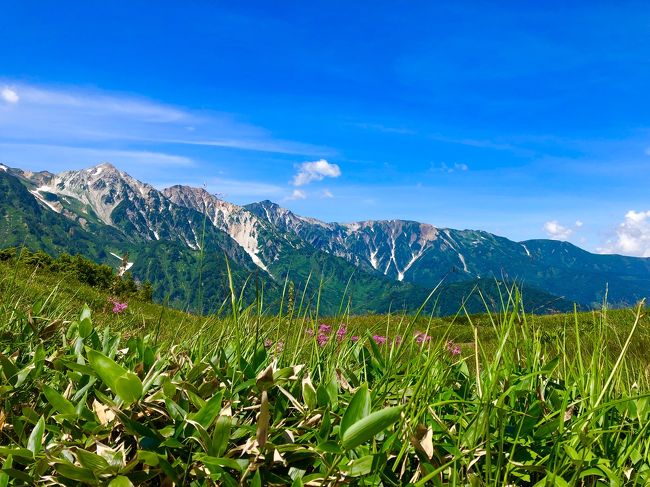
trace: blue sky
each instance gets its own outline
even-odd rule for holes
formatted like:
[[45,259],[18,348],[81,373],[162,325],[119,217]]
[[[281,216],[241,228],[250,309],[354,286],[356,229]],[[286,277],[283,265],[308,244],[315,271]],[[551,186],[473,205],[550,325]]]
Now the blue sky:
[[172,2],[74,2],[4,0],[0,22],[0,161],[10,166],[57,171],[85,167],[107,160],[138,178],[160,187],[180,183],[203,186],[239,204],[269,198],[301,214],[337,221],[403,218],[456,228],[484,229],[517,240],[549,237],[567,239],[589,250],[650,256],[650,96],[650,5],[642,2],[490,2],[218,2],[214,1]]

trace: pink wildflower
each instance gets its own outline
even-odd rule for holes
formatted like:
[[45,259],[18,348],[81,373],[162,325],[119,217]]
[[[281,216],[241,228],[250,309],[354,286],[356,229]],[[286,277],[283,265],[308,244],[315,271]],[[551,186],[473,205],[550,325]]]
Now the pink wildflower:
[[313,337],[315,333],[314,334],[314,330],[310,329],[306,329],[305,334],[310,337]]
[[455,356],[460,354],[461,350],[459,346],[452,341],[447,341],[445,345],[446,350],[452,355]]
[[327,334],[331,332],[331,326],[323,323],[319,325],[319,332],[325,334]]
[[384,336],[379,335],[375,335],[374,334],[373,339],[378,345],[382,345],[386,343],[386,337]]
[[113,303],[113,307],[112,312],[115,314],[119,314],[126,310],[128,306],[128,305],[125,301],[124,303],[120,302],[115,299],[111,298],[109,298],[109,302]]
[[359,340],[359,336],[358,336],[354,335],[356,336],[351,336],[350,339],[351,342],[357,342]]
[[402,343],[402,336],[398,335],[394,337],[394,343],[399,345],[400,344]]
[[320,347],[324,347],[327,343],[329,339],[330,338],[326,335],[321,333],[320,332],[316,339],[318,344]]
[[264,346],[265,348],[269,348],[273,345],[273,341],[270,339],[266,339],[264,342]]
[[416,332],[415,336],[416,342],[420,344],[423,343],[431,341],[432,337],[422,332]]
[[276,343],[275,350],[278,352],[282,352],[284,349],[284,343],[283,341],[279,341]]
[[337,334],[337,338],[339,341],[343,340],[344,337],[347,332],[347,328],[345,326],[341,326],[337,331],[336,336]]

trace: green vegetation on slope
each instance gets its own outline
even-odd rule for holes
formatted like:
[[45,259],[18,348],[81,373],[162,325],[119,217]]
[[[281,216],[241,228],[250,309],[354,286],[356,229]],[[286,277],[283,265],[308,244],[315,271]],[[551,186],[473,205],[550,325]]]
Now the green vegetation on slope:
[[32,272],[0,263],[0,481],[2,485],[49,483],[67,485],[444,485],[646,485],[650,480],[650,386],[646,352],[650,343],[650,324],[640,309],[539,317],[523,313],[516,292],[506,296],[506,308],[488,315],[440,319],[402,315],[342,316],[322,322],[311,319],[296,304],[293,316],[258,314],[254,308],[234,307],[226,317],[207,320],[131,299],[126,310],[114,312],[106,293],[53,273]]

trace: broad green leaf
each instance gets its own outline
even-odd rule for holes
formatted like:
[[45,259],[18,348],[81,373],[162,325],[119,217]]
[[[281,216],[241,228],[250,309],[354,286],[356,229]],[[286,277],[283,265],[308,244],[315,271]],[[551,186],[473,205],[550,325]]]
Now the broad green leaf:
[[14,364],[10,359],[1,353],[0,354],[0,365],[2,368],[2,373],[6,381],[13,385],[15,385],[17,377],[18,371],[17,367]]
[[131,372],[129,372],[124,375],[117,378],[113,390],[127,405],[137,401],[142,397],[143,391],[142,383],[138,376]]
[[60,394],[59,392],[52,388],[47,385],[43,385],[42,388],[44,394],[46,398],[52,407],[61,414],[77,416],[76,407],[67,399]]
[[399,420],[403,406],[397,406],[384,409],[370,414],[351,425],[342,437],[342,447],[347,450],[355,448],[369,440]]
[[159,456],[155,453],[150,451],[144,450],[138,450],[137,453],[138,459],[143,461],[143,463],[150,466],[155,467],[159,465]]
[[331,403],[330,395],[329,395],[327,387],[322,383],[318,385],[316,391],[317,403],[319,407],[324,408],[330,405]]
[[302,380],[302,391],[303,399],[308,409],[312,410],[317,407],[317,392],[313,385],[308,375]]
[[128,477],[122,476],[118,476],[111,480],[111,481],[108,485],[108,487],[133,487],[133,483],[130,481]]
[[242,466],[239,462],[234,459],[228,458],[218,458],[202,454],[196,454],[193,460],[201,462],[208,466],[208,467],[212,465],[221,467],[228,468],[241,472],[244,470]]
[[211,455],[218,457],[222,456],[226,451],[230,437],[232,426],[232,418],[229,416],[222,415],[217,419],[213,433],[210,451]]
[[112,359],[97,351],[92,349],[87,349],[87,356],[90,364],[97,374],[105,384],[115,392],[115,387],[117,379],[127,374],[127,370],[118,364]]
[[11,456],[26,459],[33,459],[33,452],[26,448],[18,448],[6,447],[0,446],[0,456],[7,457]]
[[111,469],[109,464],[103,457],[88,451],[81,449],[75,451],[78,460],[82,467],[84,467],[98,474],[102,473],[106,470]]
[[190,415],[191,419],[202,425],[206,431],[217,418],[221,409],[222,398],[223,396],[223,391],[219,391],[198,411]]
[[78,327],[79,336],[84,339],[88,337],[92,334],[93,328],[91,320],[88,318],[80,321]]
[[90,320],[91,318],[92,311],[91,310],[85,303],[84,306],[80,315],[79,321],[82,321],[86,319]]
[[[9,480],[9,476],[7,473],[0,471],[0,487],[7,487],[8,485]],[[12,455],[8,455],[2,466],[2,470],[7,470],[12,468],[13,461],[13,457]]]
[[349,477],[357,477],[367,475],[372,472],[373,462],[373,455],[367,455],[352,461],[347,465],[345,469],[346,473]]
[[96,484],[97,480],[92,470],[86,468],[80,467],[67,463],[56,463],[55,468],[59,474],[66,478],[89,484]]
[[371,399],[367,384],[363,384],[352,398],[341,420],[339,434],[341,438],[351,425],[370,414],[371,410]]
[[39,453],[42,448],[43,444],[43,437],[45,429],[45,423],[44,418],[45,417],[41,416],[36,425],[32,431],[28,439],[27,448],[35,456]]

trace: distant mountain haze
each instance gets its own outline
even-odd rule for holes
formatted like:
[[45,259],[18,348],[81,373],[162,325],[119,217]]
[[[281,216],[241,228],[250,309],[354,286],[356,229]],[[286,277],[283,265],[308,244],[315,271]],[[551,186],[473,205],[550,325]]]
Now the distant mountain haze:
[[[154,282],[155,298],[204,312],[214,311],[228,297],[225,258],[240,285],[249,280],[249,294],[256,286],[264,288],[268,305],[278,302],[287,279],[300,288],[310,283],[307,300],[316,307],[315,293],[321,288],[320,312],[333,313],[348,306],[352,312],[385,312],[389,310],[415,310],[440,282],[437,313],[454,313],[475,288],[496,302],[508,283],[516,282],[523,288],[524,301],[529,309],[545,312],[570,310],[574,302],[583,307],[598,306],[606,296],[611,305],[629,305],[650,294],[650,258],[592,254],[568,243],[552,240],[533,240],[516,242],[483,231],[448,229],[413,221],[395,220],[331,223],[297,215],[268,200],[240,207],[198,188],[176,185],[161,191],[132,177],[107,162],[88,169],[58,173],[25,171],[0,164],[0,236],[3,247],[24,245],[56,254],[60,252],[79,253],[114,266],[119,264],[113,254],[129,253],[135,278]],[[466,303],[473,313],[485,306],[478,297]]]

